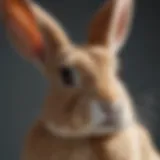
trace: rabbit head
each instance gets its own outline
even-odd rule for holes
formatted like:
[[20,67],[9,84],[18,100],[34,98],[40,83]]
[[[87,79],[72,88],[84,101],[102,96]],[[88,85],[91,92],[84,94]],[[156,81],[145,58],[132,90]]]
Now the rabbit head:
[[99,135],[114,132],[127,126],[132,122],[133,112],[128,95],[118,76],[118,66],[117,55],[123,46],[128,35],[132,19],[133,4],[133,0],[108,0],[97,12],[90,23],[88,31],[87,40],[83,45],[78,45],[73,43],[57,20],[42,8],[38,5],[31,1],[19,0],[6,0],[3,16],[4,23],[10,40],[21,56],[30,62],[37,65],[50,82],[49,93],[46,99],[43,110],[42,109],[41,119],[50,130],[59,135],[66,136],[76,136]]

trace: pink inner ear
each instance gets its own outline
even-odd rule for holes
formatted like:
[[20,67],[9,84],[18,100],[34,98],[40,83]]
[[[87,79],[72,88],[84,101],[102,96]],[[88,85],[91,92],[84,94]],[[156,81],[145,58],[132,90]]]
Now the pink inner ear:
[[118,24],[117,29],[118,27],[116,34],[116,39],[118,42],[122,40],[125,35],[124,35],[126,30],[128,26],[127,27],[128,22],[128,18],[129,14],[128,16],[129,12],[128,14],[128,8],[127,7],[129,6],[125,5],[119,14],[118,21],[117,26]]
[[16,6],[12,6],[8,12],[8,16],[6,22],[8,24],[6,24],[11,32],[13,32],[16,37],[14,37],[20,40],[20,45],[25,46],[23,47],[27,50],[25,53],[25,49],[23,54],[28,54],[23,56],[31,58],[38,58],[42,59],[43,58],[44,44],[42,36],[38,29],[38,28],[34,19],[31,15],[32,14],[28,14],[27,11],[21,9],[20,7]]

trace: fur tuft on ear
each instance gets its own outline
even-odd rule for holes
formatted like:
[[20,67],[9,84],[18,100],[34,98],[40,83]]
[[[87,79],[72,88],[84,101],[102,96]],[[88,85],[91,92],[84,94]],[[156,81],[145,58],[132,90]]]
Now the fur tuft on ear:
[[89,28],[88,43],[94,45],[102,45],[111,49],[115,52],[119,51],[124,44],[126,39],[127,39],[129,31],[131,27],[131,23],[132,21],[134,4],[133,3],[134,0],[108,0],[97,13],[92,20]]

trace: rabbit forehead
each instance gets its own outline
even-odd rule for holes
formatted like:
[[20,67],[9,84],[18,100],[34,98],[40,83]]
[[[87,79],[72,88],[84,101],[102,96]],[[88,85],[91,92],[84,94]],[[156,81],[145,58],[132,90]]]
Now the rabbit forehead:
[[90,65],[94,68],[101,68],[101,66],[106,67],[107,67],[107,65],[112,63],[116,61],[116,58],[113,53],[112,55],[110,52],[112,52],[106,48],[99,46],[74,46],[66,48],[61,49],[59,56],[62,64],[71,64],[76,65],[82,67],[88,67],[86,66]]

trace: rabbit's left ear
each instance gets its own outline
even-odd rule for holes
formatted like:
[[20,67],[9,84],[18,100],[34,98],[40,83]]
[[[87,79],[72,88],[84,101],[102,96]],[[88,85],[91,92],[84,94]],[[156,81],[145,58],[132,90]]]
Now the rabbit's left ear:
[[133,0],[108,0],[104,5],[97,13],[93,19],[93,20],[90,25],[89,32],[88,43],[94,45],[103,45],[103,46],[111,48],[115,52],[119,51],[119,50],[123,45],[126,39],[130,28],[133,12]]

